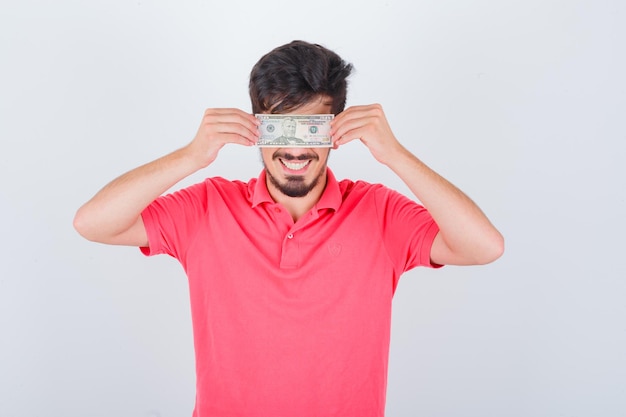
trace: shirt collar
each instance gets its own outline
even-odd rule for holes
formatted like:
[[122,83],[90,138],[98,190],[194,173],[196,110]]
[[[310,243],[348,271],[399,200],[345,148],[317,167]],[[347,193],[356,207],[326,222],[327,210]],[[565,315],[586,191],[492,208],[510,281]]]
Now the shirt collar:
[[251,181],[250,186],[250,190],[252,194],[251,203],[251,207],[254,208],[262,203],[273,203],[273,200],[270,195],[266,185],[266,172],[264,168],[256,180]]
[[[331,209],[337,211],[341,205],[342,197],[339,185],[335,177],[330,168],[327,168],[327,181],[326,186],[318,202],[314,207],[316,210],[325,209]],[[266,171],[263,169],[258,178],[251,183],[252,198],[251,199],[251,207],[254,208],[263,203],[274,203],[274,202],[267,188],[266,181]]]

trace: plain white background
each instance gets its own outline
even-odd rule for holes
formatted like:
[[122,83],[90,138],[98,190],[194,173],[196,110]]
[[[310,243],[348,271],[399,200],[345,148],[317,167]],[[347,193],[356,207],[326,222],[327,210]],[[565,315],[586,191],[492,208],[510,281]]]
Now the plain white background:
[[[497,263],[481,267],[447,267],[438,271],[419,269],[404,274],[394,300],[387,416],[617,417],[626,415],[625,167],[626,115],[626,6],[621,0],[434,1],[301,1],[64,1],[3,1],[0,17],[0,246],[0,416],[127,417],[190,417],[194,400],[193,350],[186,280],[180,265],[168,257],[144,258],[137,249],[99,245],[82,240],[71,227],[75,210],[111,178],[186,144],[193,137],[205,107],[237,107],[250,111],[246,85],[252,64],[274,47],[298,38],[320,43],[338,52],[357,67],[349,91],[348,105],[382,103],[396,136],[413,152],[475,200],[506,237],[506,253]],[[331,154],[330,164],[337,176],[382,183],[408,194],[408,190],[388,169],[377,164],[361,144],[354,142]],[[225,147],[214,165],[179,184],[187,185],[213,175],[248,180],[261,170],[257,149]]]

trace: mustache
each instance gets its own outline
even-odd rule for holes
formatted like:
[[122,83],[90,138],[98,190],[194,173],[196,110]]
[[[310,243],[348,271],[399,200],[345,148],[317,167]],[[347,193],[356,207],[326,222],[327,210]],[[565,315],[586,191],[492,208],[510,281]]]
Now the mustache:
[[313,159],[311,160],[318,160],[319,158],[317,154],[312,153],[308,153],[302,154],[295,156],[289,153],[279,150],[272,155],[273,160],[279,158],[288,161],[297,160],[301,161]]

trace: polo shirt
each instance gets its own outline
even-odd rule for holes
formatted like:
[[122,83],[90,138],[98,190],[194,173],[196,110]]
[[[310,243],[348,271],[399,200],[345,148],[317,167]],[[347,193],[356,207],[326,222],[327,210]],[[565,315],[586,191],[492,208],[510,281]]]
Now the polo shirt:
[[142,214],[150,245],[141,249],[145,255],[168,254],[180,262],[188,277],[196,359],[196,401],[193,417],[311,417],[330,416],[379,417],[384,415],[390,338],[392,297],[402,273],[417,266],[430,266],[430,248],[439,229],[426,209],[403,195],[382,185],[350,180],[338,181],[328,169],[326,187],[318,203],[295,223],[283,206],[274,202],[267,189],[265,171],[248,182],[211,178],[155,200]]

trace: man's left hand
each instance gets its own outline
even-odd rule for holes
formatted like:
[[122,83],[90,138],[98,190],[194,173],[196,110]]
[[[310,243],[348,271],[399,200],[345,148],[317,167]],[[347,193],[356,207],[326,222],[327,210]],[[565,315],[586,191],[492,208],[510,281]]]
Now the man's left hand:
[[393,156],[400,152],[405,151],[393,133],[385,116],[382,106],[378,104],[362,106],[354,106],[347,109],[335,117],[331,124],[331,135],[333,139],[333,145],[336,150],[340,146],[357,139],[366,145],[376,160],[386,165],[393,161]]

